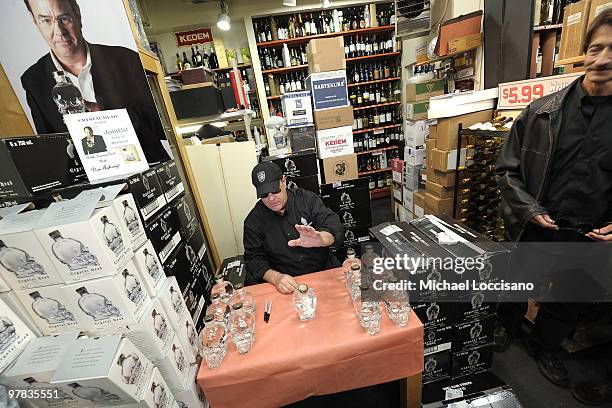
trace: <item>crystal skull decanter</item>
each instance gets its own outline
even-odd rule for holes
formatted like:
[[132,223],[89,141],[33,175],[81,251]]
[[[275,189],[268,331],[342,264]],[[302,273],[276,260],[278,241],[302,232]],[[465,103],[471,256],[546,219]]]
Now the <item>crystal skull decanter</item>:
[[88,248],[79,241],[71,238],[64,238],[58,230],[55,230],[48,234],[54,241],[52,247],[52,251],[54,255],[59,261],[68,266],[71,271],[93,266],[100,266],[97,258],[94,254],[90,253]]
[[113,394],[99,387],[83,386],[77,383],[71,383],[67,385],[72,388],[73,388],[72,393],[78,397],[87,400],[94,402],[107,403],[120,402],[121,398],[115,394]]
[[31,307],[38,316],[45,320],[50,324],[57,324],[71,321],[75,321],[74,315],[64,307],[65,306],[55,299],[42,297],[38,291],[35,291],[28,294],[33,300]]
[[0,353],[7,349],[17,338],[17,334],[13,323],[8,317],[0,315]]
[[121,378],[124,383],[129,384],[136,384],[142,370],[142,364],[139,357],[133,354],[126,355],[122,354],[118,357],[117,363],[121,368]]
[[89,293],[85,287],[81,287],[75,290],[81,297],[79,298],[78,303],[80,309],[97,321],[113,317],[120,317],[121,315],[120,310],[110,302],[111,301],[102,295],[95,293]]
[[185,368],[185,359],[182,350],[174,344],[173,343],[172,348],[176,366],[180,372],[184,372]]
[[80,90],[65,77],[65,73],[62,71],[56,71],[52,73],[56,83],[52,89],[51,94],[52,98],[56,105],[60,115],[87,112]]
[[123,216],[125,222],[128,229],[134,237],[137,235],[139,231],[140,223],[136,211],[130,207],[127,200],[123,200],[122,203],[124,207]]
[[23,380],[29,384],[28,389],[37,390],[45,390],[45,394],[44,392],[43,395],[49,395],[48,392],[50,391],[54,391],[50,397],[42,398],[45,401],[49,403],[59,403],[63,402],[67,400],[75,400],[70,395],[65,393],[61,388],[57,387],[45,382],[37,382],[33,377],[28,377]]
[[157,279],[160,275],[161,274],[161,270],[159,266],[154,257],[150,254],[146,248],[143,251],[143,255],[145,256],[144,263],[148,273],[153,279]]
[[156,408],[165,408],[167,403],[167,393],[165,388],[163,384],[159,383],[152,382],[151,389],[153,396],[153,400]]
[[122,273],[124,280],[124,287],[129,298],[134,304],[138,304],[142,299],[144,295],[140,282],[137,277],[129,273],[126,268]]
[[38,263],[27,252],[17,248],[11,247],[7,247],[4,242],[0,239],[0,264],[9,271],[15,274],[17,278],[26,278],[39,275],[42,276],[46,275],[44,268]]
[[153,309],[151,315],[153,319],[154,330],[157,337],[163,339],[167,336],[168,328],[165,317],[155,309]]
[[120,231],[113,223],[109,222],[107,216],[102,216],[101,221],[103,225],[103,234],[107,245],[113,252],[117,257],[123,250],[124,246]]

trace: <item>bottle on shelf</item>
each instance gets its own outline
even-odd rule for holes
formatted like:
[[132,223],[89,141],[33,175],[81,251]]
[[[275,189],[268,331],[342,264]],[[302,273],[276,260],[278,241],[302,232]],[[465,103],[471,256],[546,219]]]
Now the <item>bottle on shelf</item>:
[[180,57],[179,53],[176,53],[176,62],[178,72],[183,70],[183,63]]

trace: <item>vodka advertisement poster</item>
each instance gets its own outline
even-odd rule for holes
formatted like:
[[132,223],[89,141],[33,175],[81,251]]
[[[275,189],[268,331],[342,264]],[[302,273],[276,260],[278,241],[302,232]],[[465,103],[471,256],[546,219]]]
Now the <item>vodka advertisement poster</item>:
[[125,109],[119,109],[100,112],[92,112],[69,114],[64,117],[65,121],[82,164],[89,179],[92,183],[117,179],[138,172],[145,171],[149,169],[144,153],[129,116]]
[[96,0],[3,0],[0,16],[0,63],[35,134],[62,133],[68,131],[62,116],[70,113],[95,112],[126,108],[149,163],[166,160],[167,156],[160,141],[166,138],[138,53],[138,49],[123,0],[105,0],[103,6]]

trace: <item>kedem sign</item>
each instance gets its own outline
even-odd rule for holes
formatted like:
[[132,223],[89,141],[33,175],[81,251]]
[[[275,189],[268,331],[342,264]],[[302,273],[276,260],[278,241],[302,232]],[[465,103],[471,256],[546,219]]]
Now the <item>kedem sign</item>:
[[178,47],[189,46],[197,44],[203,44],[213,42],[213,38],[212,33],[210,28],[204,28],[188,31],[179,32],[175,33],[176,38]]
[[318,110],[342,107],[349,105],[346,72],[345,70],[334,71],[319,73],[311,73],[309,84],[313,99],[314,105],[314,110]]

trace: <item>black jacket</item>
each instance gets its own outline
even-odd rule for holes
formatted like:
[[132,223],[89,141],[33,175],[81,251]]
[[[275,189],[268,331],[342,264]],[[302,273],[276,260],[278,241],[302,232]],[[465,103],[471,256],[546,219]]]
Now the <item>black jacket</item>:
[[[153,162],[166,160],[167,156],[160,143],[165,136],[158,113],[153,100],[138,53],[124,47],[88,44],[92,63],[91,72],[97,101],[105,110],[126,108],[148,161]],[[52,72],[57,71],[50,54],[45,54],[20,77],[32,115],[36,130],[40,134],[66,132],[67,129],[51,95],[55,83]]]
[[81,141],[83,150],[86,155],[91,154],[99,153],[107,151],[107,147],[104,140],[102,136],[98,135],[94,135],[94,142],[92,147],[89,147],[87,143],[87,137],[83,137]]
[[547,209],[542,206],[541,201],[549,180],[550,163],[553,156],[561,129],[563,108],[568,93],[577,81],[582,81],[582,76],[562,90],[534,101],[522,111],[515,121],[498,159],[495,170],[496,180],[502,194],[502,214],[505,222],[507,238],[512,241],[518,241],[529,221],[536,215],[547,213]]

